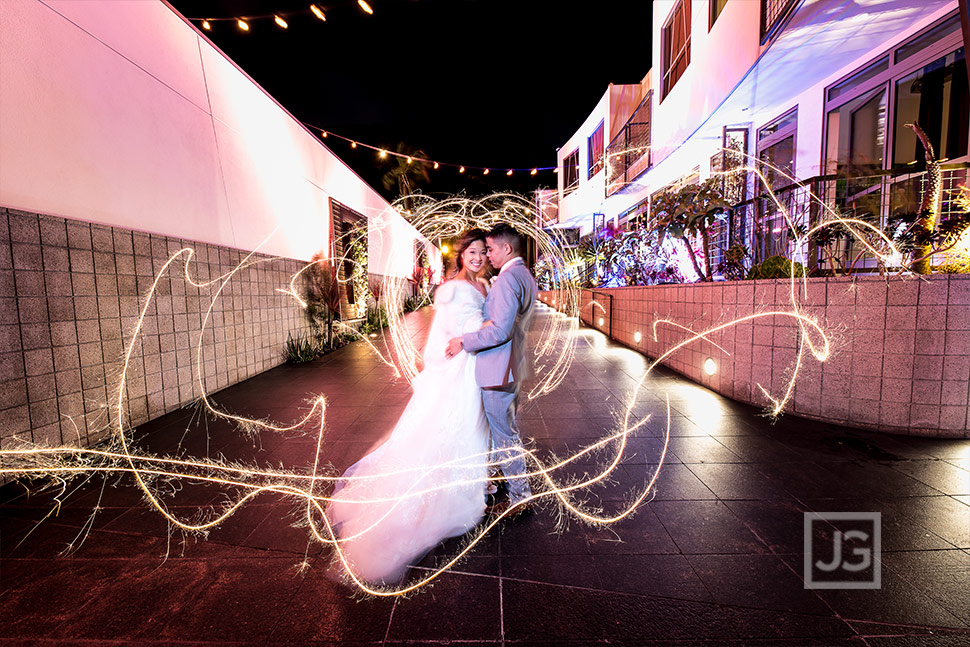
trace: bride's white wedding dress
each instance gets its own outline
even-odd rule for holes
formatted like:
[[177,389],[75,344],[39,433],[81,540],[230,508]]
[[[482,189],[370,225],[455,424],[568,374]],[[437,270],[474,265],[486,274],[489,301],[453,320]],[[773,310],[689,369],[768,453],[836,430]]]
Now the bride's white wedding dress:
[[489,440],[488,424],[483,409],[481,390],[475,379],[475,357],[464,352],[449,360],[445,354],[449,339],[482,327],[484,296],[469,282],[455,279],[439,286],[434,303],[435,313],[424,354],[425,369],[413,379],[413,395],[387,441],[348,469],[337,483],[327,514],[340,541],[339,547],[355,575],[372,584],[392,584],[402,580],[408,569],[445,538],[461,535],[476,526],[484,516]]

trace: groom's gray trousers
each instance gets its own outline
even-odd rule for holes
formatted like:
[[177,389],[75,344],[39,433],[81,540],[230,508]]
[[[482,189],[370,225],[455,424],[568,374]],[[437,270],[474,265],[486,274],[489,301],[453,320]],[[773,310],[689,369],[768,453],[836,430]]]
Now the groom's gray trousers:
[[517,388],[515,383],[499,387],[488,387],[483,389],[483,403],[486,416],[490,427],[492,443],[492,461],[499,463],[509,485],[509,498],[512,505],[531,496],[531,491],[528,480],[523,475],[527,473],[527,464],[522,452],[522,443],[515,425],[515,409],[517,397]]

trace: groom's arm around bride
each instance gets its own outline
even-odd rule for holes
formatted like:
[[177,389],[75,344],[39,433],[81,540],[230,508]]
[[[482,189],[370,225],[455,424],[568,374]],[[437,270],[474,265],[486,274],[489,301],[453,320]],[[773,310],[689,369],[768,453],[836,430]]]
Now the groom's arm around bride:
[[525,374],[525,337],[537,293],[535,280],[521,257],[522,241],[518,233],[509,225],[502,223],[493,228],[487,237],[488,257],[493,267],[499,268],[499,274],[486,299],[484,309],[485,327],[452,339],[448,347],[448,356],[452,357],[462,349],[477,354],[475,372],[478,383],[483,389],[483,403],[491,432],[494,455],[493,460],[503,461],[502,467],[509,484],[510,501],[513,506],[532,495],[528,482],[522,475],[527,471],[520,441],[514,422],[515,404],[519,381]]

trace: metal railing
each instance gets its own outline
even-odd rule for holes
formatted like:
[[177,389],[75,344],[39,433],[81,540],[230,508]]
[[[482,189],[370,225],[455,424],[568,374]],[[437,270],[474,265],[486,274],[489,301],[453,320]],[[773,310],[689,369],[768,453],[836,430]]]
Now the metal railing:
[[620,131],[607,146],[606,153],[607,176],[606,181],[606,195],[609,196],[621,191],[650,167],[651,111],[652,91],[650,91],[643,100]]
[[[808,263],[809,269],[831,270],[831,261],[817,248],[793,250],[794,238],[785,217],[785,211],[793,222],[810,228],[837,215],[842,217],[863,219],[883,228],[892,214],[918,212],[927,183],[926,172],[879,171],[870,175],[858,176],[830,175],[818,176],[774,190],[774,197],[763,191],[753,198],[732,206],[723,225],[727,231],[719,233],[719,248],[723,250],[734,244],[744,244],[750,249],[752,263],[758,263],[773,255],[800,256]],[[942,200],[939,216],[942,221],[959,211],[954,199],[960,187],[970,185],[970,163],[945,164],[942,171]],[[864,247],[849,236],[836,242],[835,256],[844,263],[850,263]],[[857,269],[875,267],[875,258],[870,254],[860,254]]]

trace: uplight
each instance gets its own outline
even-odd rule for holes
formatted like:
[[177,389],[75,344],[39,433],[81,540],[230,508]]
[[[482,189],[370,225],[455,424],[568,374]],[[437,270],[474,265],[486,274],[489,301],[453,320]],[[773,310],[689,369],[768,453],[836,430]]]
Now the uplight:
[[709,357],[704,360],[703,367],[704,370],[707,375],[712,375],[716,372],[717,368],[716,362],[711,358]]

